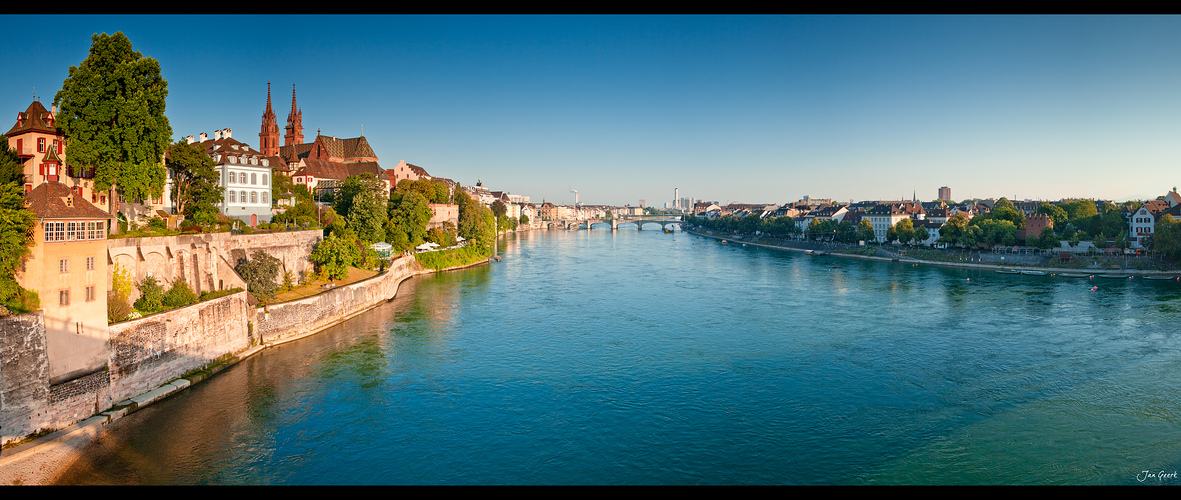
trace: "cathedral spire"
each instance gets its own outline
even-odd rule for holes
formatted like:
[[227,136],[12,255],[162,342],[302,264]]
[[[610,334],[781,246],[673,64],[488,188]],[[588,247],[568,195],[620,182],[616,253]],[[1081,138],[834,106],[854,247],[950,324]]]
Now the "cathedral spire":
[[271,91],[270,86],[271,82],[268,81],[268,88],[266,109],[262,117],[262,124],[259,136],[260,140],[260,144],[259,151],[266,156],[278,156],[279,152],[279,130],[277,125],[276,116],[272,108]]
[[287,120],[286,133],[284,137],[284,146],[290,146],[303,144],[302,119],[302,114],[297,105],[295,87],[293,82],[292,104],[291,111]]

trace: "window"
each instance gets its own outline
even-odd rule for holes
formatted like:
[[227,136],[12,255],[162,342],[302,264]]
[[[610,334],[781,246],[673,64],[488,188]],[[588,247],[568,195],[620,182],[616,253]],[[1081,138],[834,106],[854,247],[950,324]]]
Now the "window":
[[69,289],[59,290],[59,306],[66,306],[70,305]]
[[269,203],[268,198],[269,193],[265,191],[261,193],[262,199],[262,203]]
[[44,138],[39,138],[38,141],[38,152],[42,152],[41,153],[45,152],[45,148],[46,142]]
[[229,183],[236,183],[236,173],[231,171],[230,173],[229,171]]
[[256,185],[257,183],[257,174],[251,172],[250,177],[250,184],[252,185]]
[[85,298],[87,302],[95,301],[96,295],[96,288],[93,284],[89,286],[85,287]]
[[231,203],[236,203],[236,192],[232,190],[231,190],[229,191],[228,192],[228,202]]
[[90,271],[95,270],[96,265],[95,264],[95,260],[96,260],[94,256],[88,256],[90,257],[86,257],[86,270]]
[[246,191],[242,190],[243,191],[239,191],[239,194],[241,203],[246,203],[247,199],[247,196]]
[[45,232],[45,242],[61,241],[65,240],[65,222],[44,222]]
[[59,272],[63,274],[69,273],[69,258],[64,258],[59,260]]
[[251,192],[250,193],[250,203],[257,203],[257,192],[253,191]]
[[77,222],[67,222],[66,225],[66,241],[72,241],[78,239]]
[[268,186],[268,175],[266,174],[262,174],[262,185],[266,186],[267,184]]

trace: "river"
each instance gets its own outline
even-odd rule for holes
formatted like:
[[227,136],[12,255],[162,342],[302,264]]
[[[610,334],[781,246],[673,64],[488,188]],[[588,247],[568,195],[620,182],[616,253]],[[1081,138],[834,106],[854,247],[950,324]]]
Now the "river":
[[501,241],[502,262],[407,280],[394,300],[312,337],[264,351],[202,383],[119,421],[63,478],[62,484],[428,485],[1063,484],[1181,484],[1181,400],[1175,384],[1181,374],[1181,283],[1008,275],[993,272],[798,254],[626,226],[617,231],[533,231]]

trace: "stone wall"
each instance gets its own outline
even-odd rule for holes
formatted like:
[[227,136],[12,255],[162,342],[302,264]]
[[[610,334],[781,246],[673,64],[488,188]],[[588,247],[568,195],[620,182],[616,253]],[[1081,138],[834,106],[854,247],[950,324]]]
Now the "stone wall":
[[241,292],[125,322],[110,325],[110,364],[111,396],[114,402],[151,390],[186,373],[200,368],[228,354],[237,353],[250,347],[255,341],[248,325],[253,319],[254,308],[248,305],[246,291]]
[[412,257],[400,256],[391,263],[391,267],[384,273],[363,281],[340,287],[313,296],[267,306],[265,310],[258,313],[258,331],[262,342],[270,342],[303,335],[317,331],[368,309],[394,297],[400,282],[416,273],[420,267]]
[[[157,237],[111,239],[107,241],[109,269],[107,280],[109,290],[115,263],[131,271],[132,278],[137,282],[151,274],[166,284],[181,277],[197,293],[246,286],[233,270],[239,258],[247,257],[255,251],[262,250],[282,261],[285,270],[290,270],[297,278],[303,271],[313,269],[313,264],[306,258],[322,236],[321,230],[256,234],[204,233]],[[136,300],[139,295],[138,290],[133,290],[131,300]]]
[[0,444],[19,439],[40,429],[49,428],[51,423],[49,412],[49,365],[46,350],[46,340],[43,316],[40,312],[31,313],[0,318]]
[[314,270],[314,265],[308,258],[315,246],[322,238],[322,230],[267,233],[262,233],[234,235],[227,240],[225,245],[226,259],[231,265],[235,265],[240,258],[247,257],[260,249],[283,262],[283,268],[280,272],[280,279],[284,270],[290,271],[297,279],[304,270],[310,273]]

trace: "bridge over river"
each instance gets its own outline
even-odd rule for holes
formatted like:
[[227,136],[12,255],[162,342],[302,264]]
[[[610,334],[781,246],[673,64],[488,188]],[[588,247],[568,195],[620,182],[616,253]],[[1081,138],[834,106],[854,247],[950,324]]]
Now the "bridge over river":
[[662,230],[672,227],[679,228],[683,222],[679,217],[657,216],[621,216],[623,217],[609,219],[603,218],[579,219],[567,219],[551,221],[545,221],[543,224],[550,228],[559,228],[571,230],[589,229],[596,224],[610,224],[612,230],[618,229],[620,225],[634,224],[638,230],[643,230],[644,225],[659,224]]

